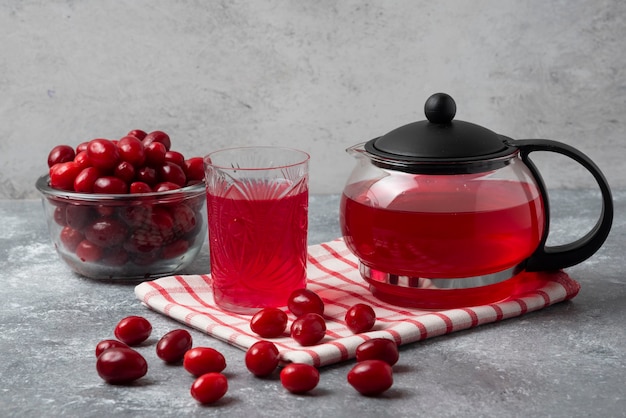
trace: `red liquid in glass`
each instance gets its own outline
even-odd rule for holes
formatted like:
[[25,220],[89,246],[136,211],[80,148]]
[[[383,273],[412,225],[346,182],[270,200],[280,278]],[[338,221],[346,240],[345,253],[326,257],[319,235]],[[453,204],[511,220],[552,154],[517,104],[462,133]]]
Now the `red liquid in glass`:
[[[306,287],[307,224],[308,190],[278,199],[260,199],[239,196],[223,197],[207,194],[211,269],[215,302],[220,306],[231,311],[246,313],[256,312],[256,308],[285,306],[289,295],[293,290]],[[266,184],[260,183],[255,185],[254,196],[267,195],[262,188],[271,187]]]
[[376,202],[386,201],[386,207],[375,207],[367,195],[372,193],[371,184],[356,183],[347,187],[341,199],[341,227],[347,245],[364,264],[382,272],[413,277],[440,278],[460,278],[477,276],[499,272],[515,266],[527,258],[533,253],[541,239],[544,228],[543,205],[540,194],[534,185],[503,180],[485,180],[474,182],[468,182],[459,187],[459,182],[435,182],[406,189],[397,196],[383,196],[385,187],[376,188]]

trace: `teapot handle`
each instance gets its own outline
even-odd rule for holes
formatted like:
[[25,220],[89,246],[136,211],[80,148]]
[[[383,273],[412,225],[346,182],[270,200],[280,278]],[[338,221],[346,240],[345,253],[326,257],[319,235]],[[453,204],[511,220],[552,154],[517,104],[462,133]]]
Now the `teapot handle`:
[[[521,157],[524,162],[530,169],[537,182],[544,199],[546,226],[543,237],[537,250],[527,259],[525,269],[529,271],[543,271],[556,270],[577,264],[587,259],[597,252],[608,236],[612,223],[614,213],[612,195],[606,179],[594,162],[581,152],[571,146],[555,141],[542,139],[534,140],[514,140],[509,143],[519,148]],[[550,212],[545,184],[536,167],[529,158],[529,154],[535,151],[545,151],[559,153],[575,160],[591,173],[597,182],[602,196],[602,205],[600,217],[594,227],[587,234],[573,242],[567,244],[555,246],[546,246],[550,222]]]

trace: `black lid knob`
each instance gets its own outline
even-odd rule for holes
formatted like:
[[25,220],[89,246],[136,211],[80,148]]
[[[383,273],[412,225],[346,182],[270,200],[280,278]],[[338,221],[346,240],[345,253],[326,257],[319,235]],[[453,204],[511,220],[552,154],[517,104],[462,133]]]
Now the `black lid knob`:
[[442,124],[449,123],[452,121],[456,113],[456,104],[453,98],[449,95],[445,93],[435,93],[429,97],[425,103],[424,110],[426,118],[432,123]]

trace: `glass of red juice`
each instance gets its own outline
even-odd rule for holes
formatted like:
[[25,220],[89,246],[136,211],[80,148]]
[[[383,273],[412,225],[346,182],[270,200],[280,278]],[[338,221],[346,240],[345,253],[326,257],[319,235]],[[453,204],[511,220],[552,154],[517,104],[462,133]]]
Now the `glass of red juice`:
[[307,153],[295,149],[267,146],[255,146],[224,149],[210,153],[204,158],[206,181],[209,243],[213,295],[216,305],[226,311],[244,314],[252,314],[265,307],[285,307],[289,296],[294,290],[306,287],[307,236],[308,224],[308,164],[310,157]]

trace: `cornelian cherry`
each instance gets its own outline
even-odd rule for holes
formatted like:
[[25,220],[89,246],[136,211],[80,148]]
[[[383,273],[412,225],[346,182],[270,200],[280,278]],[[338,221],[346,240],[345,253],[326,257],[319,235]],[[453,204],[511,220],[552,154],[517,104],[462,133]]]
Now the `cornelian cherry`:
[[399,351],[396,342],[392,340],[384,338],[375,338],[364,342],[357,347],[356,352],[356,361],[358,362],[375,359],[384,361],[392,367],[399,359]]
[[307,313],[315,313],[319,315],[323,315],[324,309],[324,304],[321,298],[314,292],[308,289],[304,288],[295,290],[291,293],[288,299],[288,309],[297,317],[301,316]]
[[135,167],[129,162],[125,161],[121,161],[115,166],[114,171],[114,176],[122,180],[126,183],[130,183],[134,179],[135,175]]
[[84,262],[96,262],[100,260],[103,256],[103,252],[102,248],[90,241],[86,239],[84,239],[76,246],[75,253],[80,260]]
[[263,340],[255,343],[248,349],[245,355],[245,363],[248,370],[257,377],[264,377],[270,375],[277,367],[279,363],[279,352],[276,346],[271,342]]
[[142,377],[147,373],[148,367],[146,360],[141,354],[131,348],[123,347],[114,347],[103,351],[97,358],[96,367],[99,376],[108,383],[113,384],[120,384],[129,383]]
[[282,386],[290,392],[298,394],[310,391],[318,385],[320,378],[319,371],[312,365],[300,363],[291,363],[283,368],[280,373],[280,378]]
[[361,394],[367,396],[376,396],[388,390],[393,384],[393,374],[391,366],[382,360],[366,360],[356,364],[348,373],[347,378],[349,384]]
[[208,404],[216,402],[226,394],[228,390],[228,380],[222,373],[207,373],[197,378],[193,383],[190,390],[191,396],[199,402],[203,404]]
[[139,129],[135,129],[128,132],[127,136],[132,136],[140,140],[143,140],[147,134],[145,131]]
[[82,170],[81,166],[77,163],[73,161],[58,163],[52,166],[49,171],[50,181],[50,185],[52,188],[69,191],[73,191],[74,183],[75,179]]
[[144,141],[144,147],[146,158],[146,165],[153,167],[157,167],[161,165],[165,162],[165,154],[167,150],[165,146],[161,143],[157,142],[151,142],[146,145]]
[[155,142],[163,144],[167,152],[171,147],[171,140],[168,134],[162,131],[153,131],[148,134],[142,139],[144,146],[147,146]]
[[97,178],[93,185],[93,189],[94,193],[107,194],[126,194],[128,190],[128,186],[126,182],[118,177],[112,176],[104,176]]
[[66,162],[74,160],[75,156],[75,150],[71,146],[67,145],[57,145],[49,153],[47,162],[49,168],[58,163]]
[[116,338],[130,346],[138,345],[149,337],[152,331],[152,326],[148,320],[140,316],[128,316],[119,321],[114,330]]
[[304,346],[310,346],[319,343],[324,337],[326,333],[326,323],[322,316],[316,313],[307,313],[297,318],[292,324],[291,329],[291,337],[301,345]]
[[268,307],[260,310],[251,318],[250,325],[251,330],[263,338],[273,338],[281,336],[286,329],[288,320],[287,314],[279,308]]
[[129,192],[134,194],[141,193],[148,193],[152,192],[152,190],[150,186],[146,183],[139,181],[135,181],[130,184],[129,188]]
[[370,331],[373,327],[376,320],[376,316],[375,312],[371,306],[363,303],[357,303],[346,312],[345,321],[348,328],[355,334]]
[[192,346],[193,342],[191,334],[187,330],[181,329],[176,329],[167,333],[157,342],[156,353],[159,358],[168,363],[174,363],[182,360],[185,354]]
[[195,347],[186,351],[183,357],[183,366],[186,371],[197,377],[210,372],[222,372],[226,367],[226,361],[224,356],[218,351],[210,347]]
[[104,170],[104,171],[113,169],[119,158],[119,152],[115,143],[110,140],[101,138],[97,139],[94,139],[89,142],[87,146],[87,154],[92,165],[97,168]]
[[118,348],[130,348],[129,346],[124,343],[117,340],[110,339],[106,339],[101,341],[96,345],[95,352],[96,357],[99,357],[101,353],[108,349],[117,347]]
[[204,169],[204,163],[203,158],[199,157],[194,157],[189,159],[185,160],[184,164],[185,170],[188,180],[193,180],[200,181],[204,180],[205,176]]
[[120,159],[129,163],[136,167],[141,167],[145,163],[146,157],[144,148],[143,144],[140,139],[134,136],[125,136],[119,140],[117,145],[120,155]]
[[226,360],[223,354],[211,347],[195,347],[188,350],[183,357],[183,366],[188,372],[197,377],[207,373],[216,372],[220,372],[226,368]]

